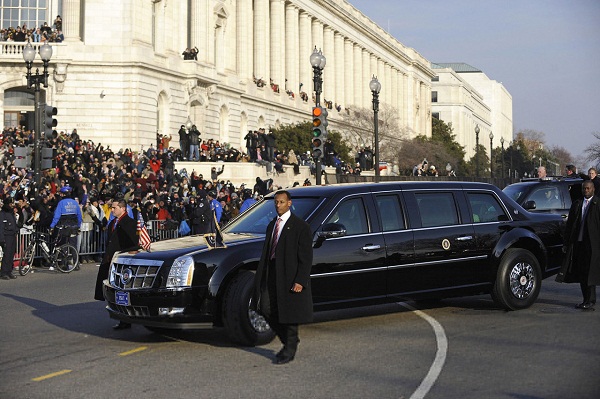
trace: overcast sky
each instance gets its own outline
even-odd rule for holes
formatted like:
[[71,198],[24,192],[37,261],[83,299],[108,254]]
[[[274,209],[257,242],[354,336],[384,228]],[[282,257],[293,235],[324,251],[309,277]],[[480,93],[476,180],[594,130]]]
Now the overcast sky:
[[353,5],[405,45],[413,48],[431,62],[464,62],[482,70],[489,78],[502,83],[513,97],[513,131],[531,129],[545,133],[546,144],[563,146],[577,159],[589,143],[598,141],[591,134],[600,131],[600,0],[347,0]]

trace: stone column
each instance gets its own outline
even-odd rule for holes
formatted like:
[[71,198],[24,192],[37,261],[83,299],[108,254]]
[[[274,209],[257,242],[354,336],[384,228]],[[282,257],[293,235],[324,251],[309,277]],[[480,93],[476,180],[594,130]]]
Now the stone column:
[[359,45],[354,43],[352,46],[353,48],[353,56],[354,72],[353,76],[354,92],[354,99],[353,104],[357,107],[363,107],[363,93],[364,91],[361,84],[363,77],[363,68],[362,53],[362,49]]
[[300,84],[302,84],[302,88],[298,91],[303,91],[309,95],[309,98],[313,90],[312,77],[312,68],[310,62],[310,56],[314,47],[312,40],[306,40],[312,37],[311,28],[311,17],[306,12],[302,11],[299,15],[299,48],[298,59],[299,79],[298,89]]
[[286,57],[285,68],[285,79],[287,79],[285,86],[286,89],[292,91],[295,95],[295,99],[299,98],[299,58],[300,54],[299,49],[299,9],[294,5],[289,3],[286,5],[285,22],[286,35],[285,52]]
[[237,38],[236,42],[237,58],[237,67],[238,75],[242,82],[251,82],[252,76],[253,57],[252,12],[252,0],[238,0],[237,25]]
[[360,78],[361,96],[361,102],[360,106],[363,107],[369,108],[371,103],[372,97],[369,87],[369,83],[372,77],[371,68],[371,58],[370,54],[366,49],[362,49],[362,73]]
[[392,104],[392,69],[390,64],[386,63],[384,63],[384,83],[388,89],[384,94],[384,102],[388,104],[390,107]]
[[209,34],[208,13],[208,0],[193,0],[191,3],[191,41],[190,46],[198,48],[198,53],[197,55],[198,61],[205,62],[209,61],[209,47],[208,40],[213,34]]
[[399,92],[398,81],[398,76],[397,69],[390,67],[391,93],[391,102],[390,104],[392,108],[392,112],[395,113],[396,118],[399,119],[400,114],[398,113],[400,112],[398,104],[398,96]]
[[337,68],[334,46],[334,30],[329,26],[325,26],[323,30],[323,53],[326,58],[326,66],[323,75],[323,96],[329,101],[334,102],[335,92],[337,84],[335,77],[335,72]]
[[269,13],[269,0],[254,0],[254,7],[253,23],[254,31],[254,76],[257,80],[262,78],[268,85],[270,76],[269,65]]
[[345,88],[346,84],[345,79],[345,59],[344,54],[345,50],[344,45],[344,37],[338,32],[334,32],[334,42],[335,66],[336,68],[334,72],[336,85],[335,86],[334,107],[336,103],[342,106],[346,104],[345,99]]
[[[314,17],[311,21],[311,35],[312,39],[311,52],[316,45],[317,50],[323,50],[323,24]],[[309,56],[310,58],[310,53]]]
[[270,21],[270,66],[271,70],[270,77],[273,83],[279,85],[280,91],[281,92],[285,86],[284,76],[285,66],[285,13],[284,0],[271,0],[270,3],[271,8]]
[[344,39],[344,83],[345,89],[344,93],[343,106],[348,107],[355,104],[354,85],[355,85],[354,78],[354,47],[352,42],[348,39]]
[[81,0],[64,0],[63,9],[63,28],[65,39],[65,41],[81,41],[81,28],[80,24],[81,16]]

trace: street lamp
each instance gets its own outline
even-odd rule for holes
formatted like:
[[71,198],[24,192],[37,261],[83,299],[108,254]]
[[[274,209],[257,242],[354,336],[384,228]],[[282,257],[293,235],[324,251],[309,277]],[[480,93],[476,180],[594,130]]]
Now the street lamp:
[[369,86],[373,96],[372,105],[373,103],[374,119],[374,136],[375,144],[374,142],[375,160],[375,181],[377,184],[380,180],[379,159],[378,125],[379,98],[379,93],[381,89],[381,84],[378,80],[376,76],[373,75],[373,77],[369,84]]
[[504,143],[505,141],[503,137],[502,136],[500,140],[501,144],[502,163],[502,171],[501,176],[503,180],[505,177],[505,169],[504,150]]
[[490,140],[490,177],[492,178],[494,177],[493,172],[493,132],[490,132],[489,136]]
[[42,124],[41,117],[42,105],[40,99],[41,95],[40,90],[40,85],[47,89],[48,85],[48,67],[52,54],[52,47],[46,43],[39,48],[39,53],[43,63],[43,73],[39,75],[39,68],[36,68],[36,72],[33,76],[31,71],[36,52],[36,50],[29,41],[23,50],[23,58],[26,64],[27,72],[26,76],[27,82],[27,89],[34,87],[34,98],[35,102],[34,115],[35,120],[34,125],[35,132],[34,137],[34,180],[35,184],[34,191],[35,195],[41,185],[41,134]]
[[[326,64],[326,58],[319,49],[318,51],[315,45],[313,52],[310,56],[310,63],[313,68],[313,82],[315,94],[315,106],[320,108],[320,95],[322,91],[322,72]],[[319,185],[321,184],[321,158],[315,157],[315,162],[316,184]]]
[[479,137],[480,129],[478,125],[478,123],[475,128],[476,138],[476,155],[475,153],[476,160],[475,158],[476,166],[476,177],[479,177],[479,157],[478,153]]

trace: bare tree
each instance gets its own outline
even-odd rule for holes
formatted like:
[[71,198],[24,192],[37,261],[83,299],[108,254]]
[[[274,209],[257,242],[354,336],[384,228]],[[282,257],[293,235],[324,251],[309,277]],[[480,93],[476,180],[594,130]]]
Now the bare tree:
[[[398,110],[386,104],[381,104],[378,114],[378,130],[380,161],[389,161],[393,160],[394,152],[400,148],[409,135],[408,129],[400,127],[400,123]],[[367,147],[374,149],[374,113],[372,109],[368,108],[352,108],[347,110],[343,118],[343,123],[345,136],[355,150]]]
[[593,135],[597,141],[589,145],[584,151],[585,157],[585,161],[589,164],[595,165],[597,168],[600,163],[600,132],[595,132],[591,134]]

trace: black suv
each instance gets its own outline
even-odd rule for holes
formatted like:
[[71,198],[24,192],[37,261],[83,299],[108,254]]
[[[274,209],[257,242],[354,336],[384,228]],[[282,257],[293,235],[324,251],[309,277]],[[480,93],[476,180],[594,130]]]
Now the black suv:
[[[456,182],[388,182],[375,184],[348,184],[291,188],[292,211],[309,223],[313,232],[314,263],[310,274],[315,310],[321,310],[411,300],[439,298],[490,293],[500,307],[515,310],[529,307],[537,298],[543,279],[557,272],[562,260],[562,231],[565,221],[558,215],[529,213],[509,198],[497,187],[482,183]],[[142,324],[151,330],[158,328],[197,328],[207,323],[224,327],[231,339],[246,346],[269,342],[274,336],[264,318],[249,309],[254,273],[261,254],[267,225],[276,215],[272,193],[227,225],[222,232],[226,248],[210,248],[202,236],[192,236],[153,243],[152,252],[122,253],[113,256],[109,279],[104,281],[104,292],[110,317],[132,323]]]
[[504,188],[504,193],[526,209],[533,212],[557,213],[567,218],[572,202],[582,197],[581,187],[583,179],[577,178],[549,177],[541,179],[523,179],[521,182],[512,184]]

